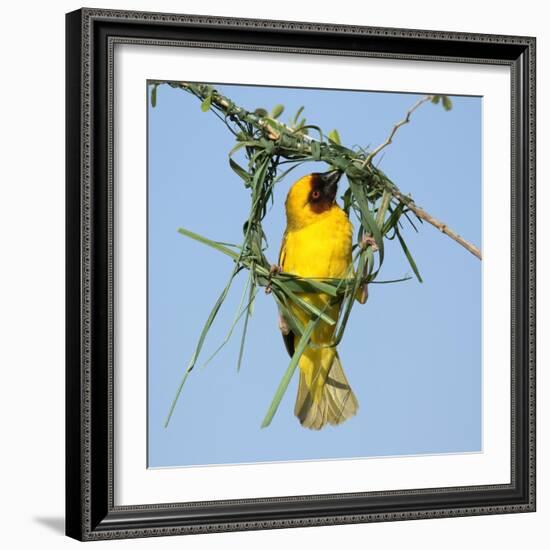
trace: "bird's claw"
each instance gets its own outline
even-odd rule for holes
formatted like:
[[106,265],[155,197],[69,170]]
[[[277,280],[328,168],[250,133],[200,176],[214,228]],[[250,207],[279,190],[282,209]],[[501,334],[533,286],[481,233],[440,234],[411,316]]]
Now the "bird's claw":
[[272,285],[271,280],[274,275],[277,275],[282,272],[282,270],[281,266],[274,264],[272,264],[269,271],[268,280],[268,284],[266,285],[265,292],[266,294],[270,294],[272,291]]
[[378,250],[378,246],[376,243],[376,241],[372,235],[364,235],[360,243],[361,249],[365,249],[369,246],[372,248],[373,252],[379,251]]
[[278,321],[278,326],[281,332],[284,336],[288,335],[290,331],[290,327],[285,317],[280,313],[279,312]]

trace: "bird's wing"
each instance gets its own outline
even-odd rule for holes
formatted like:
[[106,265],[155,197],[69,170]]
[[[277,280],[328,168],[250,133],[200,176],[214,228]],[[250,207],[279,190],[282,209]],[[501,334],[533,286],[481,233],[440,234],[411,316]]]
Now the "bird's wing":
[[278,265],[284,270],[284,264],[286,256],[286,247],[287,235],[287,231],[285,230],[282,240],[278,261]]
[[[295,336],[288,326],[288,323],[280,310],[279,312],[279,323],[285,346],[290,357],[292,357],[294,353],[295,343],[294,344]],[[284,272],[284,268],[286,256],[286,247],[288,232],[285,230],[282,240],[278,261],[279,266]]]

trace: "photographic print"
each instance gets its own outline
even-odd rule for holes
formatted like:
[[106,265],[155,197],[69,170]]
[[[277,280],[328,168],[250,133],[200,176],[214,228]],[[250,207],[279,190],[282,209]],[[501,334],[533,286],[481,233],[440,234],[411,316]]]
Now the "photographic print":
[[481,295],[482,97],[438,95],[437,90],[403,94],[396,91],[299,88],[156,80],[147,82],[147,262],[148,468],[161,468],[482,452],[482,299]]
[[528,512],[536,510],[535,279],[535,37],[509,36],[83,8],[67,14],[66,315],[66,534],[81,541]]

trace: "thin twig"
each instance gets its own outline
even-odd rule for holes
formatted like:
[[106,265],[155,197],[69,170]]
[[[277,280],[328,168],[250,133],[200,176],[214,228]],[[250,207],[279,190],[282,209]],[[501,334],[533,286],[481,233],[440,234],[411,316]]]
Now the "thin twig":
[[386,140],[372,151],[366,158],[362,166],[365,167],[371,163],[373,158],[381,151],[386,147],[391,144],[394,137],[398,129],[404,125],[410,123],[410,118],[414,111],[418,109],[421,105],[433,99],[433,95],[427,95],[419,100],[408,110],[404,119],[395,124],[391,131]]

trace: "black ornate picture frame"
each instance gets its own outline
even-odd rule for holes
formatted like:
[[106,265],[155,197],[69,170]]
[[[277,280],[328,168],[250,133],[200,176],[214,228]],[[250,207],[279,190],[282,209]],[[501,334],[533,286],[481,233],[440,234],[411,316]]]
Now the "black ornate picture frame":
[[[66,55],[67,81],[66,181],[67,259],[66,284],[66,535],[81,540],[92,540],[263,529],[535,511],[535,39],[531,37],[505,36],[199,16],[84,9],[67,14]],[[113,244],[113,189],[114,185],[113,114],[113,45],[125,43],[239,49],[276,52],[503,65],[511,67],[511,245],[510,258],[512,274],[511,301],[511,483],[446,488],[261,498],[187,503],[183,491],[180,502],[115,506],[113,493],[114,481],[113,443],[116,437],[113,415],[114,348],[116,341],[113,305],[113,261],[117,251]]]

